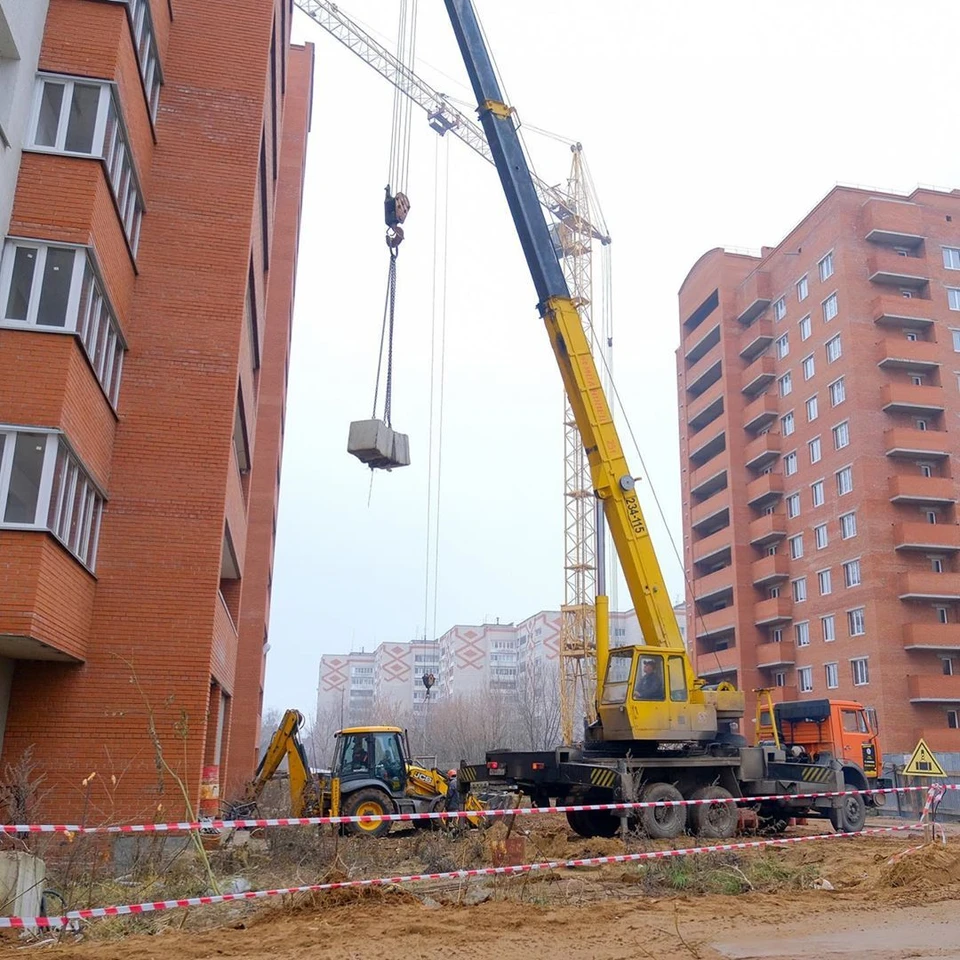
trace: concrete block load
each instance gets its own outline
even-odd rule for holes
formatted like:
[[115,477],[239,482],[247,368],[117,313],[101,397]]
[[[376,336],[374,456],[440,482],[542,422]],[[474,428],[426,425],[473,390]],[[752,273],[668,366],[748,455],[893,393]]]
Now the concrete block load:
[[408,435],[396,432],[382,420],[368,419],[350,423],[347,449],[349,453],[371,468],[391,470],[397,467],[406,466],[410,464]]

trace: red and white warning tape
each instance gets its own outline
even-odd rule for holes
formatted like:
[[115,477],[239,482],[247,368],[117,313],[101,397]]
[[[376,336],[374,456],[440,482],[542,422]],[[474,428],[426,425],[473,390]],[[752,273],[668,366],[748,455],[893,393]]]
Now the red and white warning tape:
[[0,928],[61,928],[87,919],[138,914],[181,908],[249,900],[300,893],[323,892],[340,889],[387,886],[434,880],[453,880],[502,875],[511,875],[564,868],[655,860],[699,854],[728,852],[798,844],[817,840],[848,838],[918,829],[924,824],[912,824],[868,829],[855,833],[836,833],[720,844],[567,860],[561,860],[496,867],[487,867],[441,872],[313,884],[282,888],[75,910],[61,916],[47,917],[0,917]]
[[[0,834],[32,833],[93,834],[113,834],[257,828],[356,823],[371,823],[383,821],[404,822],[419,820],[440,820],[479,817],[493,818],[586,811],[617,811],[676,806],[713,805],[721,803],[749,803],[784,800],[791,801],[857,795],[882,794],[931,790],[925,786],[903,786],[899,787],[807,793],[709,799],[693,799],[566,805],[543,807],[401,813],[379,815],[284,818],[220,819],[129,825],[86,826],[71,824],[0,824]],[[940,785],[945,789],[960,789],[960,784]]]

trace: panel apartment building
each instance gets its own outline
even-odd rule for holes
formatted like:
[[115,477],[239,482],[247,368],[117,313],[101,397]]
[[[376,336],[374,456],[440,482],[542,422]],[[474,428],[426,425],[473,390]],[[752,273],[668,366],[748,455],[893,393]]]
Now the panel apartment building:
[[0,770],[31,751],[46,794],[42,814],[71,821],[85,809],[121,819],[155,815],[159,795],[173,813],[173,784],[159,784],[151,721],[167,760],[182,775],[196,804],[204,777],[210,794],[250,776],[258,744],[300,204],[313,75],[313,48],[290,46],[291,0],[238,0],[232,3],[163,0],[0,0],[0,731]]
[[701,675],[736,681],[742,690],[773,686],[779,699],[831,697],[856,699],[878,708],[883,746],[890,752],[909,752],[921,735],[935,751],[960,751],[960,587],[957,462],[960,392],[960,193],[920,189],[907,196],[836,187],[775,247],[764,248],[758,258],[715,248],[700,257],[679,292],[681,342],[678,365],[685,558],[692,585],[687,607],[688,631]]

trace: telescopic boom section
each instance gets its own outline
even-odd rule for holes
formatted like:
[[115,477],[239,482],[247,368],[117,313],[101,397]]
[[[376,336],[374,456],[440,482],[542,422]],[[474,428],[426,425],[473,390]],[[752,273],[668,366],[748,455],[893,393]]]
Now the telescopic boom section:
[[444,0],[479,105],[478,110],[538,296],[538,307],[545,321],[564,384],[589,460],[596,495],[601,499],[646,645],[683,651],[684,644],[615,425],[576,305],[572,300],[543,215],[533,181],[512,116],[512,109],[506,105],[471,0]]

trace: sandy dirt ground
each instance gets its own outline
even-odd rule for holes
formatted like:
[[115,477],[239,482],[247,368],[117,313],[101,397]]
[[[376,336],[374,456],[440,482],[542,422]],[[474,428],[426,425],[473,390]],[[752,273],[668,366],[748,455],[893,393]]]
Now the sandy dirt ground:
[[[947,845],[930,845],[890,862],[920,840],[901,836],[822,841],[759,852],[747,852],[681,868],[657,864],[656,869],[708,871],[670,875],[672,884],[708,884],[736,877],[744,892],[732,894],[665,889],[664,876],[631,864],[557,871],[550,874],[357,892],[344,891],[258,907],[209,907],[166,914],[171,921],[151,935],[130,932],[129,919],[108,920],[109,931],[90,932],[82,943],[69,936],[59,942],[49,936],[27,942],[10,936],[0,942],[0,958],[38,954],[58,960],[313,960],[449,960],[450,956],[470,960],[555,956],[565,960],[623,960],[629,958],[716,960],[723,958],[869,958],[873,960],[928,960],[960,957],[960,837],[951,836]],[[555,836],[552,842],[574,845],[578,842]],[[825,879],[834,889],[817,889]]]

